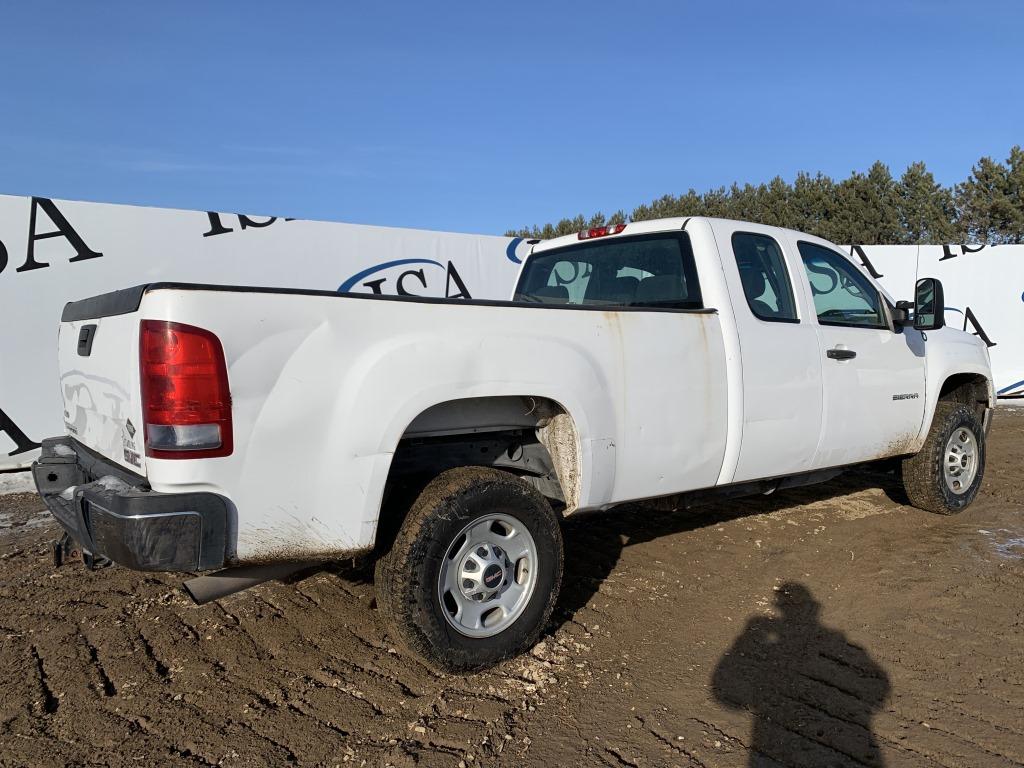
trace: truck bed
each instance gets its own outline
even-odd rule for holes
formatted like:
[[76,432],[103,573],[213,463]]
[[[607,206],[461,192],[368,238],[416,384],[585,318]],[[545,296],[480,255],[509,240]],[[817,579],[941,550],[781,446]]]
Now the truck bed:
[[[571,421],[572,459],[589,470],[577,473],[567,504],[578,509],[605,507],[624,500],[671,494],[716,484],[727,440],[726,357],[716,310],[591,307],[470,300],[454,300],[156,282],[66,305],[58,341],[66,419],[71,438],[134,474],[157,493],[212,492],[229,501],[233,562],[343,554],[373,546],[380,501],[395,453],[410,427],[426,413],[443,419],[445,403],[493,398],[549,401],[558,404]],[[208,330],[223,344],[233,410],[233,449],[229,456],[181,461],[144,455],[138,364],[139,327],[142,320],[172,321]],[[88,355],[79,348],[84,333],[90,336]],[[685,436],[668,425],[686,423]]]

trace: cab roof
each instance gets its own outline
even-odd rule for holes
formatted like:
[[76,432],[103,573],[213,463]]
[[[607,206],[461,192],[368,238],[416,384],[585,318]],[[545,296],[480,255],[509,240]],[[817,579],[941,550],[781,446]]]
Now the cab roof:
[[581,238],[579,233],[574,233],[546,240],[537,241],[530,253],[536,253],[584,242],[588,239],[599,239],[603,240],[640,234],[645,234],[670,231],[683,229],[686,224],[692,222],[706,222],[721,221],[736,224],[751,224],[777,230],[790,232],[818,240],[823,239],[812,235],[787,228],[719,217],[707,217],[695,216],[691,217],[674,217],[653,219],[627,223],[620,233],[610,233],[592,238]]

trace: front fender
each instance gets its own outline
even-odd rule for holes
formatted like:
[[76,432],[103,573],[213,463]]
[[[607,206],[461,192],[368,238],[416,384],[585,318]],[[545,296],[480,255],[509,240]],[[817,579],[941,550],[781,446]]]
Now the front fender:
[[946,327],[929,332],[926,350],[926,367],[927,397],[925,405],[925,416],[920,437],[924,439],[930,429],[943,384],[951,377],[958,374],[972,374],[984,377],[987,385],[988,409],[985,418],[986,431],[990,420],[991,409],[995,406],[995,391],[987,348],[982,340],[971,334],[953,328]]

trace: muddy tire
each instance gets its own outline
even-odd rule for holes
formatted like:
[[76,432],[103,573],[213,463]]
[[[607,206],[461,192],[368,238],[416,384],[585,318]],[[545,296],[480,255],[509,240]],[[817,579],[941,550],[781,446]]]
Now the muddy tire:
[[940,402],[936,409],[930,430],[924,445],[919,453],[904,460],[902,466],[903,485],[910,502],[916,507],[931,512],[948,515],[955,514],[969,506],[976,496],[983,478],[985,466],[985,438],[982,423],[971,407],[960,403]]
[[559,518],[542,495],[514,475],[489,468],[456,468],[440,474],[423,489],[406,516],[388,552],[377,561],[375,577],[378,605],[386,624],[399,643],[437,667],[451,672],[482,669],[515,655],[535,643],[546,626],[557,599],[563,571],[563,549]]

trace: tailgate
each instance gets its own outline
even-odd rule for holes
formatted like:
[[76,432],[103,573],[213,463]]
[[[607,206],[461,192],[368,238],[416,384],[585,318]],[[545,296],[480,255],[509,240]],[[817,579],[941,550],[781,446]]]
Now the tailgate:
[[66,432],[81,444],[133,472],[145,475],[145,456],[139,381],[139,318],[136,312],[101,317],[78,319],[66,319],[61,323],[58,342],[60,377]]

